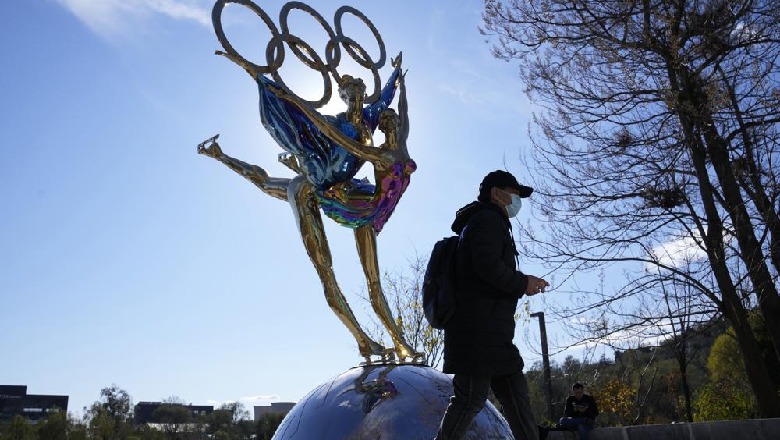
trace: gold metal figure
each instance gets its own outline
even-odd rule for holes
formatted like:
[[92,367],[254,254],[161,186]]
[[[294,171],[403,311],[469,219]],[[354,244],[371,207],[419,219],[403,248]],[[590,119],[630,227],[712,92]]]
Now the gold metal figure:
[[[405,341],[402,331],[394,319],[382,290],[377,254],[376,233],[393,210],[415,167],[409,156],[406,144],[409,129],[404,75],[400,74],[397,79],[399,92],[399,115],[390,108],[381,113],[378,128],[385,134],[385,143],[375,148],[370,132],[361,119],[365,87],[361,80],[343,74],[338,92],[347,105],[346,117],[358,130],[357,141],[346,136],[297,96],[282,88],[271,84],[267,86],[272,93],[298,108],[328,137],[359,158],[371,162],[375,171],[376,186],[373,194],[360,193],[349,187],[352,182],[338,182],[325,191],[347,205],[355,198],[361,205],[386,210],[375,221],[354,228],[354,234],[359,256],[368,285],[370,301],[374,310],[393,341],[394,349],[387,349],[371,339],[360,326],[337,283],[332,266],[332,258],[320,212],[321,204],[316,189],[307,179],[297,158],[290,154],[281,154],[278,160],[299,175],[291,179],[272,177],[259,166],[249,164],[224,154],[216,140],[216,136],[198,145],[197,152],[214,158],[250,181],[267,194],[290,203],[305,247],[322,283],[328,305],[356,339],[360,353],[370,364],[374,355],[384,362],[390,360],[394,351],[401,363],[408,359],[414,362],[421,362],[424,356]],[[254,79],[258,73],[254,66],[228,53],[217,52],[244,68]],[[400,55],[392,64],[400,69]]]

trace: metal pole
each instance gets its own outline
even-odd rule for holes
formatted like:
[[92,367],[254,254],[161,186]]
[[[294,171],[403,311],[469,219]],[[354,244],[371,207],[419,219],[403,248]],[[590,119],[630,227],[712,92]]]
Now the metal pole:
[[555,421],[554,408],[553,409],[552,395],[551,372],[549,360],[548,345],[545,322],[544,316],[544,312],[537,312],[532,314],[529,316],[538,318],[539,322],[541,338],[541,344],[543,360],[543,372],[545,392],[547,399],[549,420]]

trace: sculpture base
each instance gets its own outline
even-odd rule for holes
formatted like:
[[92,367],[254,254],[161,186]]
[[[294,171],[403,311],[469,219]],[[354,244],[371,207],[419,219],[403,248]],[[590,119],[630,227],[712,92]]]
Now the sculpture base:
[[[435,438],[442,418],[453,392],[451,377],[425,365],[399,364],[378,365],[374,364],[351,369],[317,387],[295,405],[279,426],[273,440],[348,440],[368,439],[431,440]],[[512,438],[511,430],[502,416],[491,403],[487,402],[485,408],[478,414],[465,438],[477,440]]]

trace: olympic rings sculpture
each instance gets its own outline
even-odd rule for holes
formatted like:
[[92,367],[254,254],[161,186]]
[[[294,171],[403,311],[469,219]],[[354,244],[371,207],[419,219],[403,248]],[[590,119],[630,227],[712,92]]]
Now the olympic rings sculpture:
[[[248,64],[261,73],[270,75],[277,83],[287,88],[278,71],[285,59],[285,44],[290,50],[304,65],[322,74],[324,84],[324,92],[319,100],[305,102],[315,108],[322,107],[330,101],[333,87],[329,77],[331,74],[337,85],[341,80],[341,75],[338,71],[343,48],[350,57],[362,67],[370,70],[373,76],[374,89],[372,93],[365,98],[367,105],[378,100],[381,90],[381,83],[378,71],[386,64],[386,50],[380,34],[371,21],[361,12],[349,6],[342,6],[335,12],[333,28],[316,10],[301,2],[295,1],[288,2],[281,8],[279,21],[281,32],[268,14],[261,8],[250,0],[217,0],[212,11],[212,20],[217,38],[226,52]],[[246,7],[259,17],[272,33],[266,48],[266,65],[262,66],[255,64],[238,54],[225,35],[222,25],[222,13],[228,2]],[[325,47],[325,60],[306,42],[289,31],[288,16],[293,9],[300,10],[309,14],[320,24],[330,38]],[[379,60],[374,61],[365,49],[354,40],[344,35],[341,21],[346,13],[356,17],[367,26],[377,41],[380,52]]]

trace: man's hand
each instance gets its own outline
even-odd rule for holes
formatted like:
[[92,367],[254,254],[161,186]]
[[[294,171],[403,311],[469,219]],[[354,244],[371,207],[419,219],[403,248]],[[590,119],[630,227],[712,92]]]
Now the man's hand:
[[543,279],[536,277],[532,275],[527,275],[528,283],[525,294],[529,296],[532,296],[545,291],[545,288],[549,287],[549,283]]

